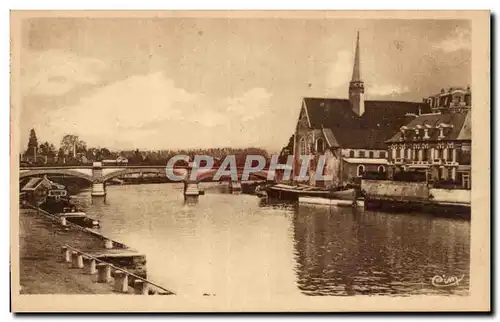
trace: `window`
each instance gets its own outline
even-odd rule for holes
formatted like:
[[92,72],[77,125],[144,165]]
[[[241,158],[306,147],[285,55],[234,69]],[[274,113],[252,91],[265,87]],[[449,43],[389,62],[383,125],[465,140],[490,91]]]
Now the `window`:
[[381,151],[380,153],[379,151],[379,157],[382,158],[386,158],[386,152],[385,151]]
[[374,158],[374,153],[375,152],[371,151],[369,153],[369,158]]
[[453,159],[453,149],[447,149],[447,160],[450,161]]
[[365,169],[364,165],[359,165],[357,168],[357,176],[360,177],[364,174]]
[[318,138],[316,141],[316,152],[322,153],[323,151],[324,153],[325,146],[325,142],[323,138]]
[[381,165],[378,167],[378,172],[380,173],[384,173],[385,171],[385,167]]
[[307,142],[305,137],[304,137],[300,139],[300,149],[299,151],[300,155],[306,155],[307,153]]
[[422,149],[422,161],[427,161],[428,159],[428,149]]
[[365,156],[365,151],[359,151],[359,156],[360,158],[364,158]]
[[350,158],[354,158],[355,157],[355,153],[354,150],[350,150],[349,155]]
[[441,180],[445,180],[445,168],[439,168],[439,179]]

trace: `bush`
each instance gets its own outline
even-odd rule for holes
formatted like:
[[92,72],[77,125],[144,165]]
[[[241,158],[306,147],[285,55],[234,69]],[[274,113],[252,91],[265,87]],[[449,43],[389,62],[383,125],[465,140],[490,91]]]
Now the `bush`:
[[379,172],[374,171],[370,172],[365,172],[362,177],[363,179],[372,180],[386,180],[388,179],[387,174],[386,172]]
[[461,182],[456,180],[450,180],[439,180],[432,183],[434,184],[432,184],[434,188],[451,189],[454,189],[463,188]]
[[426,174],[421,172],[413,171],[400,171],[402,172],[398,172],[394,173],[393,178],[394,181],[398,181],[417,182],[425,182],[426,180]]

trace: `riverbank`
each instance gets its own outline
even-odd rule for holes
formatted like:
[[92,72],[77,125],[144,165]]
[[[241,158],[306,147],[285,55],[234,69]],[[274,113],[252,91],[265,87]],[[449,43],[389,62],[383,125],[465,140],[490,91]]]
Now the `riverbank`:
[[[123,294],[149,294],[170,295],[175,293],[147,280],[146,261],[145,256],[121,243],[108,239],[100,234],[91,230],[71,224],[62,225],[58,220],[54,220],[50,214],[38,209],[20,209],[20,276],[21,294],[108,294],[117,292]],[[102,263],[106,266],[101,268],[109,270],[108,277],[103,280],[100,271],[97,276],[96,263]],[[63,256],[63,248],[73,250],[70,263],[67,258],[69,253]],[[82,262],[76,266],[73,255],[79,257]],[[137,288],[134,283],[139,283]]]
[[36,210],[26,209],[20,209],[20,229],[19,233],[20,241],[20,274],[21,294],[110,294],[114,292],[111,285],[92,282],[95,277],[78,270],[68,268],[68,263],[64,262],[60,251],[61,243],[76,243],[81,246],[91,247],[93,243],[83,232],[73,231],[65,231],[56,224],[37,214]]

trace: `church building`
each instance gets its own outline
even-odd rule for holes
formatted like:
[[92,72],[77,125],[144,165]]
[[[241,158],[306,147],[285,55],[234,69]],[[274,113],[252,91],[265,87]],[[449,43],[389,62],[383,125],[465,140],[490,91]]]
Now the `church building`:
[[[294,177],[298,175],[300,167],[300,155],[314,155],[315,159],[309,167],[310,184],[329,187],[335,187],[343,185],[357,183],[365,172],[386,172],[388,159],[386,141],[399,131],[400,127],[410,122],[418,114],[430,112],[429,104],[421,102],[365,100],[365,86],[361,73],[360,43],[358,31],[356,42],[352,77],[348,89],[348,98],[323,98],[307,97],[303,98],[295,133],[293,137]],[[323,175],[332,175],[333,179],[326,182],[316,182],[313,178],[317,160],[320,155],[326,155],[326,164]]]

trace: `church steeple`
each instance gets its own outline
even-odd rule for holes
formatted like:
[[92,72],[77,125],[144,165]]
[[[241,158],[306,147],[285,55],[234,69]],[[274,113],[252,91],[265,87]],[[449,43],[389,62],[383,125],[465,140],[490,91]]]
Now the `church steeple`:
[[364,111],[364,83],[361,78],[360,65],[359,32],[358,30],[357,35],[354,59],[352,78],[349,85],[349,99],[352,108],[355,113],[359,116],[363,115]]
[[351,82],[361,81],[360,70],[360,64],[359,45],[359,32],[358,30],[357,35],[356,45],[355,52],[354,61],[352,77]]

